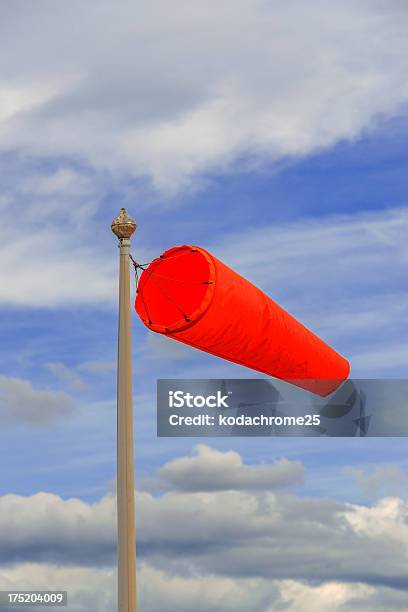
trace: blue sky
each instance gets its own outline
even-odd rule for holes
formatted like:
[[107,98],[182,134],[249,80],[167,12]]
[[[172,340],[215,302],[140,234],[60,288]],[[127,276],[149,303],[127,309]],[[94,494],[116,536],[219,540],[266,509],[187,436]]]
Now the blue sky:
[[[404,2],[352,2],[296,4],[240,0],[220,2],[216,10],[185,2],[170,10],[162,0],[142,4],[139,15],[128,1],[119,15],[111,2],[72,3],[71,9],[42,0],[32,9],[7,8],[0,28],[2,44],[13,61],[0,60],[4,70],[0,82],[0,155],[2,187],[0,194],[0,408],[3,424],[0,436],[0,533],[9,525],[8,503],[14,503],[23,520],[32,507],[33,525],[42,530],[43,503],[51,508],[57,525],[80,516],[110,517],[115,473],[115,373],[117,317],[117,246],[109,224],[123,205],[139,223],[131,251],[138,261],[148,261],[173,245],[188,243],[202,245],[261,288],[350,359],[354,378],[406,378],[408,359],[408,242],[408,160],[406,10]],[[207,464],[253,474],[264,464],[278,471],[286,458],[297,477],[276,494],[276,506],[299,503],[308,513],[316,501],[330,514],[336,503],[345,517],[354,508],[350,524],[359,538],[372,519],[380,522],[389,540],[400,529],[405,515],[408,462],[405,439],[205,439],[210,450],[194,450],[199,439],[156,439],[155,396],[157,377],[227,378],[252,376],[252,372],[148,333],[134,313],[132,320],[134,372],[135,464],[142,509],[143,570],[166,601],[166,579],[181,580],[171,593],[174,608],[183,609],[176,593],[182,589],[190,593],[186,610],[200,597],[200,584],[186,578],[190,570],[205,581],[211,572],[193,557],[182,567],[168,560],[165,539],[155,541],[146,518],[162,484],[166,492],[159,514],[174,520],[173,507],[196,493],[176,490],[175,470],[202,470]],[[337,594],[339,612],[358,604],[361,610],[403,609],[402,587],[391,587],[399,571],[389,577],[373,566],[364,577],[356,571],[273,575],[273,587],[290,611],[312,608],[326,612]],[[9,558],[1,558],[0,583],[18,585],[59,575],[53,547],[67,557],[67,583],[75,594],[83,582],[73,569],[89,570],[90,594],[97,590],[105,560],[97,534],[89,545],[92,559],[82,565],[62,536],[37,555],[27,526],[27,550],[8,539]],[[217,570],[211,576],[232,596],[223,603],[227,612],[243,597],[245,609],[273,612],[272,595],[265,587],[265,599],[257,599],[250,584],[240,596],[235,578]],[[263,508],[262,493],[254,483],[256,494],[242,489],[243,503]],[[159,600],[149,600],[147,585],[146,610],[157,610]],[[201,492],[217,508],[219,493]],[[207,601],[203,610],[223,609],[220,602]],[[341,520],[323,518],[341,532]],[[73,529],[70,536],[80,546],[81,534]],[[75,611],[87,609],[78,595]],[[25,560],[38,565],[27,570]]]

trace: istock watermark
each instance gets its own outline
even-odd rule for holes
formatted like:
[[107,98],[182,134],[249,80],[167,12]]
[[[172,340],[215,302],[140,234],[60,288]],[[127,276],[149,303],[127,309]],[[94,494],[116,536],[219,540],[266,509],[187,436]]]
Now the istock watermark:
[[181,408],[185,407],[192,408],[201,408],[205,407],[214,408],[229,408],[227,401],[232,392],[223,395],[222,391],[218,390],[215,395],[197,395],[181,390],[175,390],[177,391],[170,390],[168,393],[168,404],[170,408]]

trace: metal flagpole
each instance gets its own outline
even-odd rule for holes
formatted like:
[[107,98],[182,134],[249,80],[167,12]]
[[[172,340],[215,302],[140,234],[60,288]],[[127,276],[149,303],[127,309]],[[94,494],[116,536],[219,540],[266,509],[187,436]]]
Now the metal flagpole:
[[118,216],[112,223],[111,228],[113,232],[119,239],[120,259],[119,282],[119,315],[118,338],[117,387],[117,513],[118,535],[118,612],[137,612],[136,589],[136,551],[135,528],[134,483],[133,428],[132,403],[132,363],[130,317],[130,287],[129,256],[131,243],[130,239],[136,228],[135,221],[127,213],[123,207]]

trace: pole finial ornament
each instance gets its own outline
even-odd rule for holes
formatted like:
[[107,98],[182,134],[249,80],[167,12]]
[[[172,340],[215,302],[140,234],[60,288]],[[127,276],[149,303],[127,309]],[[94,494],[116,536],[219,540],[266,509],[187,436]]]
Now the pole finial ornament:
[[125,208],[121,208],[119,214],[113,221],[111,225],[112,232],[120,239],[129,239],[135,231],[137,226],[135,221],[128,214]]

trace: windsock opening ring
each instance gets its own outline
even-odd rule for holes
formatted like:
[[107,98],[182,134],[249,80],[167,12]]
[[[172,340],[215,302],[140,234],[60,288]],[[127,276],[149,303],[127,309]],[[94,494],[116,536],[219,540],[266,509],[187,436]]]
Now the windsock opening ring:
[[[138,287],[138,294],[136,300],[136,309],[140,317],[147,327],[153,331],[165,334],[180,332],[192,326],[201,318],[208,308],[214,296],[216,279],[216,271],[212,258],[203,248],[186,245],[170,248],[159,257],[153,260],[141,276]],[[183,257],[182,267],[175,261],[179,257]]]

